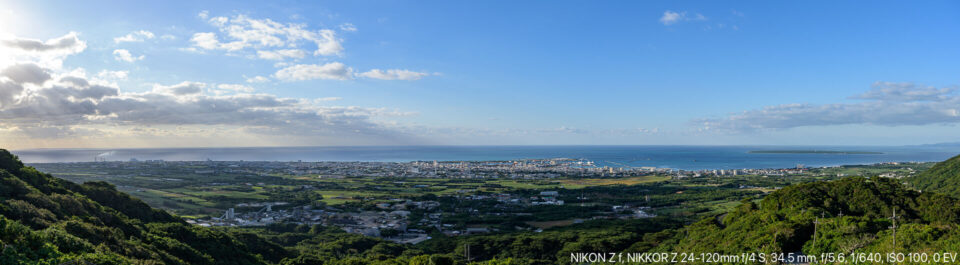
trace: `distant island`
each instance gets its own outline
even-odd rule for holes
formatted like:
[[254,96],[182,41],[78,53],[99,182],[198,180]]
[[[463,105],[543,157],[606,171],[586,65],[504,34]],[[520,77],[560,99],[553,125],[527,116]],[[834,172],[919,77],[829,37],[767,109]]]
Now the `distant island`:
[[812,150],[754,150],[747,153],[768,154],[884,154],[881,152],[859,151],[834,151]]

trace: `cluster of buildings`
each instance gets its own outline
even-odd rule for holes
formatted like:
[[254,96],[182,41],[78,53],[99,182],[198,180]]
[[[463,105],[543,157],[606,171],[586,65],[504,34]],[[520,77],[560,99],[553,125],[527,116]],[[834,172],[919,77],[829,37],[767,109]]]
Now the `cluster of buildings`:
[[119,169],[148,169],[177,168],[190,168],[187,173],[199,175],[236,174],[269,175],[314,175],[321,178],[342,178],[348,176],[371,177],[411,177],[434,178],[501,178],[524,179],[544,179],[575,176],[588,178],[595,177],[624,177],[666,172],[670,169],[647,167],[626,168],[597,166],[593,161],[558,158],[552,159],[529,159],[505,161],[425,161],[403,162],[349,162],[327,161],[323,162],[235,161],[171,161],[155,160],[103,161],[75,163],[66,163],[90,168]]
[[530,197],[531,205],[564,205],[564,200],[558,200],[557,198],[559,195],[557,191],[542,191],[538,196]]
[[650,218],[657,216],[651,212],[653,208],[644,206],[642,207],[638,207],[627,205],[617,205],[612,207],[612,211],[620,218],[631,219]]
[[263,206],[259,210],[242,212],[237,211],[236,208],[230,208],[226,210],[222,216],[197,219],[187,219],[187,223],[203,226],[261,226],[279,222],[293,222],[307,224],[321,223],[331,213],[322,209],[314,209],[310,206],[292,207],[288,209],[274,210],[273,206],[283,206],[288,204],[284,202],[269,202],[265,203],[241,203],[236,206],[252,209],[257,209],[252,207]]
[[[810,169],[798,164],[795,168],[767,169],[724,169],[680,170],[652,167],[618,167],[600,166],[592,161],[560,158],[550,159],[528,159],[504,161],[425,161],[403,162],[344,162],[334,161],[316,162],[290,161],[286,162],[272,161],[172,161],[155,160],[105,161],[79,163],[68,163],[94,168],[144,169],[171,168],[191,168],[190,173],[200,175],[231,174],[316,176],[320,178],[369,177],[453,178],[498,178],[521,179],[548,179],[562,177],[600,178],[605,177],[627,177],[657,174],[670,175],[679,178],[750,175],[781,176],[807,173]],[[149,174],[150,170],[145,170],[143,174]]]
[[[274,209],[275,206],[287,206],[285,202],[273,202],[241,203],[236,206],[248,209],[260,209],[243,212],[239,212],[236,208],[229,208],[222,216],[197,219],[187,219],[188,223],[203,226],[261,226],[280,222],[312,225],[317,224],[340,227],[348,232],[377,237],[402,243],[417,243],[429,239],[425,231],[417,229],[408,229],[410,210],[417,209],[429,211],[439,207],[439,202],[433,201],[416,201],[395,199],[390,202],[377,204],[378,211],[346,212],[331,208],[321,209],[315,209],[310,206],[289,207],[284,209]],[[440,213],[434,213],[421,220],[421,225],[440,226]],[[395,232],[390,235],[386,235],[385,231]]]
[[[103,157],[97,156],[93,162],[56,163],[60,166],[88,167],[89,168],[138,170],[140,176],[151,176],[151,170],[162,169],[190,168],[189,173],[200,175],[231,174],[274,175],[314,175],[321,178],[368,177],[413,177],[436,178],[499,178],[522,179],[548,179],[562,177],[581,177],[585,178],[608,177],[627,177],[656,174],[669,175],[679,178],[750,175],[769,176],[782,176],[808,173],[810,169],[799,163],[795,168],[674,170],[668,168],[646,167],[619,167],[601,166],[592,161],[580,159],[557,158],[543,159],[528,159],[497,161],[424,161],[402,162],[362,162],[340,161],[309,162],[299,161],[184,161],[140,160],[133,158],[127,161],[108,161]],[[900,165],[899,161],[873,164],[876,165]]]
[[709,177],[714,176],[718,177],[725,176],[753,175],[758,176],[779,176],[803,174],[809,171],[809,169],[802,166],[803,165],[799,165],[795,168],[769,169],[727,169],[693,170],[677,170],[671,171],[673,176],[678,179],[683,178]]
[[295,175],[317,175],[321,178],[341,178],[345,176],[399,177],[430,178],[499,178],[522,179],[545,179],[574,176],[587,178],[594,177],[623,177],[650,174],[669,170],[649,167],[637,168],[623,168],[601,167],[591,161],[560,158],[552,159],[530,159],[506,161],[417,161],[404,163],[394,162],[295,162],[296,167],[287,169],[285,173]]
[[520,205],[530,206],[541,205],[564,205],[564,201],[558,199],[559,195],[558,191],[541,191],[538,196],[534,196],[526,197],[508,193],[488,194],[476,194],[459,196],[459,199],[464,200],[495,200],[500,203]]

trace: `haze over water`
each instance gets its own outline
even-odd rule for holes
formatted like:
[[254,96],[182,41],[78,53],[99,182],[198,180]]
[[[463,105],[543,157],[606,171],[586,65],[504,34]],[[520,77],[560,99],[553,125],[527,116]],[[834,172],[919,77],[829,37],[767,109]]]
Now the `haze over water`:
[[[560,158],[583,159],[593,161],[599,166],[622,167],[652,167],[690,170],[709,169],[774,168],[789,168],[802,164],[808,167],[867,164],[883,162],[912,162],[941,161],[956,155],[956,149],[949,146],[890,146],[886,147],[870,146],[346,146],[342,147],[257,147],[235,148],[162,148],[140,149],[35,149],[13,151],[26,163],[71,162],[92,162],[97,155],[109,161],[147,160],[188,161],[210,160],[225,161],[365,161],[384,162],[484,160],[502,160]],[[880,152],[882,154],[769,153],[749,153],[763,150],[838,151]]]

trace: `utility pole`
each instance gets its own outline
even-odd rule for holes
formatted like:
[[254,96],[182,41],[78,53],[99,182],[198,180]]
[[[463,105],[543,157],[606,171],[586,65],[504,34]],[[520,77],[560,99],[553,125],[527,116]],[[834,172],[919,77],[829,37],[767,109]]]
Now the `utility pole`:
[[893,234],[893,251],[897,250],[896,249],[896,230],[897,226],[896,221],[898,218],[896,214],[896,209],[894,206],[893,211],[893,215],[891,216],[892,226],[889,228],[892,228]]
[[813,235],[813,246],[811,247],[815,248],[816,247],[817,229],[818,224],[820,223],[819,218],[820,217],[815,217],[815,221],[813,222],[815,226],[814,232]]
[[819,224],[823,223],[824,222],[819,220],[821,219],[825,219],[825,213],[822,212],[820,217],[815,217],[815,221],[813,222],[815,226],[813,237],[813,246],[815,249],[816,245],[817,233],[817,229]]
[[467,260],[467,262],[470,262],[471,258],[470,257],[470,245],[471,244],[467,243],[465,245],[465,256]]

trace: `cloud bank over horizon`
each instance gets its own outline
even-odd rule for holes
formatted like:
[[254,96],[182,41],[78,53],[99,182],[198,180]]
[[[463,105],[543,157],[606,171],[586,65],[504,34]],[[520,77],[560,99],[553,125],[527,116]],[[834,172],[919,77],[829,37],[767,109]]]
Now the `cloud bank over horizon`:
[[[125,134],[153,134],[157,136],[177,136],[177,131],[162,128],[226,129],[230,131],[266,137],[278,135],[306,137],[351,137],[375,142],[394,141],[410,141],[406,135],[375,119],[385,117],[398,117],[412,114],[393,110],[348,106],[330,106],[316,103],[329,102],[329,98],[311,99],[280,97],[265,93],[256,93],[248,86],[232,84],[211,84],[187,81],[169,85],[154,84],[152,90],[144,92],[123,92],[112,80],[127,78],[127,72],[105,70],[94,76],[88,76],[83,69],[56,69],[66,57],[85,51],[85,45],[74,32],[46,41],[26,39],[4,40],[4,48],[14,52],[18,62],[0,69],[0,133],[35,139],[47,139],[121,136]],[[33,58],[40,58],[51,62],[29,62]]]
[[849,125],[854,124],[888,126],[923,125],[950,125],[960,123],[960,96],[956,93],[957,87],[938,88],[912,83],[875,82],[870,90],[861,94],[851,96],[850,99],[863,101],[854,103],[818,104],[808,104],[804,103],[775,105],[734,114],[721,118],[709,118],[693,120],[701,125],[704,130],[713,130],[730,133],[752,132],[768,130],[783,130],[800,127]]

